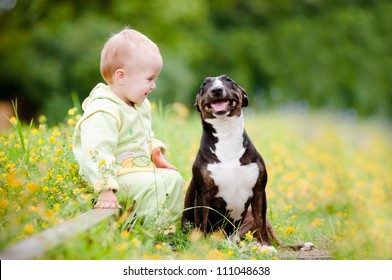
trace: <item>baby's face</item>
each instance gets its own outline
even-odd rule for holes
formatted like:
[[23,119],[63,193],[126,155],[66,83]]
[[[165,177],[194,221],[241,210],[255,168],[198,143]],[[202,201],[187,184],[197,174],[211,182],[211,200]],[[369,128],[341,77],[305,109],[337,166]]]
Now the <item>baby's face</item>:
[[163,61],[159,51],[152,50],[148,49],[149,50],[139,50],[137,55],[135,55],[129,63],[125,65],[123,69],[125,73],[124,79],[123,90],[120,97],[127,103],[139,104],[143,102],[148,96],[156,87],[156,83],[155,82],[158,77],[163,66]]

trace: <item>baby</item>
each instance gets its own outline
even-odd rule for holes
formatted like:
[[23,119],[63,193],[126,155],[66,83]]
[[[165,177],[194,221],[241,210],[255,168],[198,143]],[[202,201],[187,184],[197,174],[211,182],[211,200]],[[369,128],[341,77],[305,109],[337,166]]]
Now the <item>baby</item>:
[[163,155],[166,150],[165,144],[155,138],[151,126],[151,107],[147,97],[156,87],[156,80],[163,66],[162,58],[158,47],[149,38],[137,31],[126,27],[120,32],[112,36],[106,43],[102,51],[100,67],[102,75],[107,84],[99,83],[91,92],[82,105],[84,113],[75,128],[73,153],[80,166],[80,172],[87,180],[91,182],[95,191],[99,194],[95,208],[121,208],[120,203],[127,207],[133,205],[137,215],[145,221],[150,217],[155,217],[162,209],[166,210],[168,222],[175,222],[181,216],[183,200],[183,180],[176,168],[166,161]]

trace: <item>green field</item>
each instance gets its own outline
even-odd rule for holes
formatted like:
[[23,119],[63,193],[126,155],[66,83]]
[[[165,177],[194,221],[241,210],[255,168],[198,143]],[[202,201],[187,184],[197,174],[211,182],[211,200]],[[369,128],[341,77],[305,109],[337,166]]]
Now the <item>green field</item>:
[[[342,113],[320,112],[298,112],[294,110],[276,110],[262,113],[246,112],[245,123],[248,134],[264,158],[269,175],[267,188],[268,202],[268,216],[280,238],[286,243],[313,242],[317,249],[330,251],[335,259],[392,259],[392,222],[391,195],[392,139],[391,124],[384,120],[354,118]],[[90,186],[78,176],[78,167],[72,155],[72,140],[73,128],[78,116],[72,108],[64,122],[54,127],[47,126],[44,115],[30,125],[20,123],[16,117],[11,119],[14,129],[0,135],[0,248],[3,249],[9,245],[77,215],[92,208],[95,197]],[[279,259],[281,255],[271,255],[250,244],[254,241],[251,233],[240,243],[232,243],[219,232],[206,237],[195,231],[186,234],[179,230],[175,233],[167,235],[164,229],[139,224],[124,216],[116,222],[102,224],[42,256],[43,259]],[[154,135],[165,142],[169,149],[167,157],[172,164],[176,165],[187,182],[191,180],[191,166],[198,149],[201,130],[199,116],[190,113],[180,103],[163,109],[159,106],[154,111]]]

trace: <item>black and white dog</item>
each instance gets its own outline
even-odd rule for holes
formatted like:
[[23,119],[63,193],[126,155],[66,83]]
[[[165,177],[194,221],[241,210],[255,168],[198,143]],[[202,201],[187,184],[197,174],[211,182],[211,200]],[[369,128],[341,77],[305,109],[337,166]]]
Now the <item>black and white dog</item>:
[[[193,177],[186,193],[182,223],[185,228],[188,224],[192,224],[206,233],[219,228],[224,229],[227,235],[238,234],[242,236],[250,230],[255,232],[258,242],[271,251],[276,251],[272,245],[269,234],[279,245],[283,245],[276,236],[271,225],[266,219],[267,203],[265,190],[267,181],[267,172],[263,159],[252,143],[245,130],[242,108],[248,106],[248,97],[246,91],[226,75],[215,77],[207,77],[197,93],[195,105],[201,115],[203,131],[199,150],[192,169]],[[305,246],[305,244],[291,246],[299,249]]]

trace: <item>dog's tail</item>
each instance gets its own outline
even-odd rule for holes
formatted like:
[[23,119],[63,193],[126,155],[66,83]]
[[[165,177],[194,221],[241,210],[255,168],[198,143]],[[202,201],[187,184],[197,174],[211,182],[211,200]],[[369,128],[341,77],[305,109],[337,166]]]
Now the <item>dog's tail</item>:
[[286,249],[288,249],[296,251],[309,251],[313,249],[314,247],[313,243],[309,242],[296,244],[292,245],[284,244],[279,238],[276,234],[272,226],[272,225],[268,219],[266,219],[267,231],[269,235],[271,240],[277,244],[279,248]]
[[[276,244],[279,248],[284,249],[288,249],[298,251],[309,251],[313,249],[314,247],[313,243],[310,242],[302,243],[291,245],[286,244],[281,241],[275,232],[275,231],[272,225],[269,220],[270,219],[266,219],[266,225],[268,234],[271,241]],[[255,224],[253,215],[251,210],[248,209],[248,211],[244,221],[242,225],[239,229],[238,232],[239,236],[243,237],[246,233],[250,231],[252,232],[257,230],[256,224]]]

